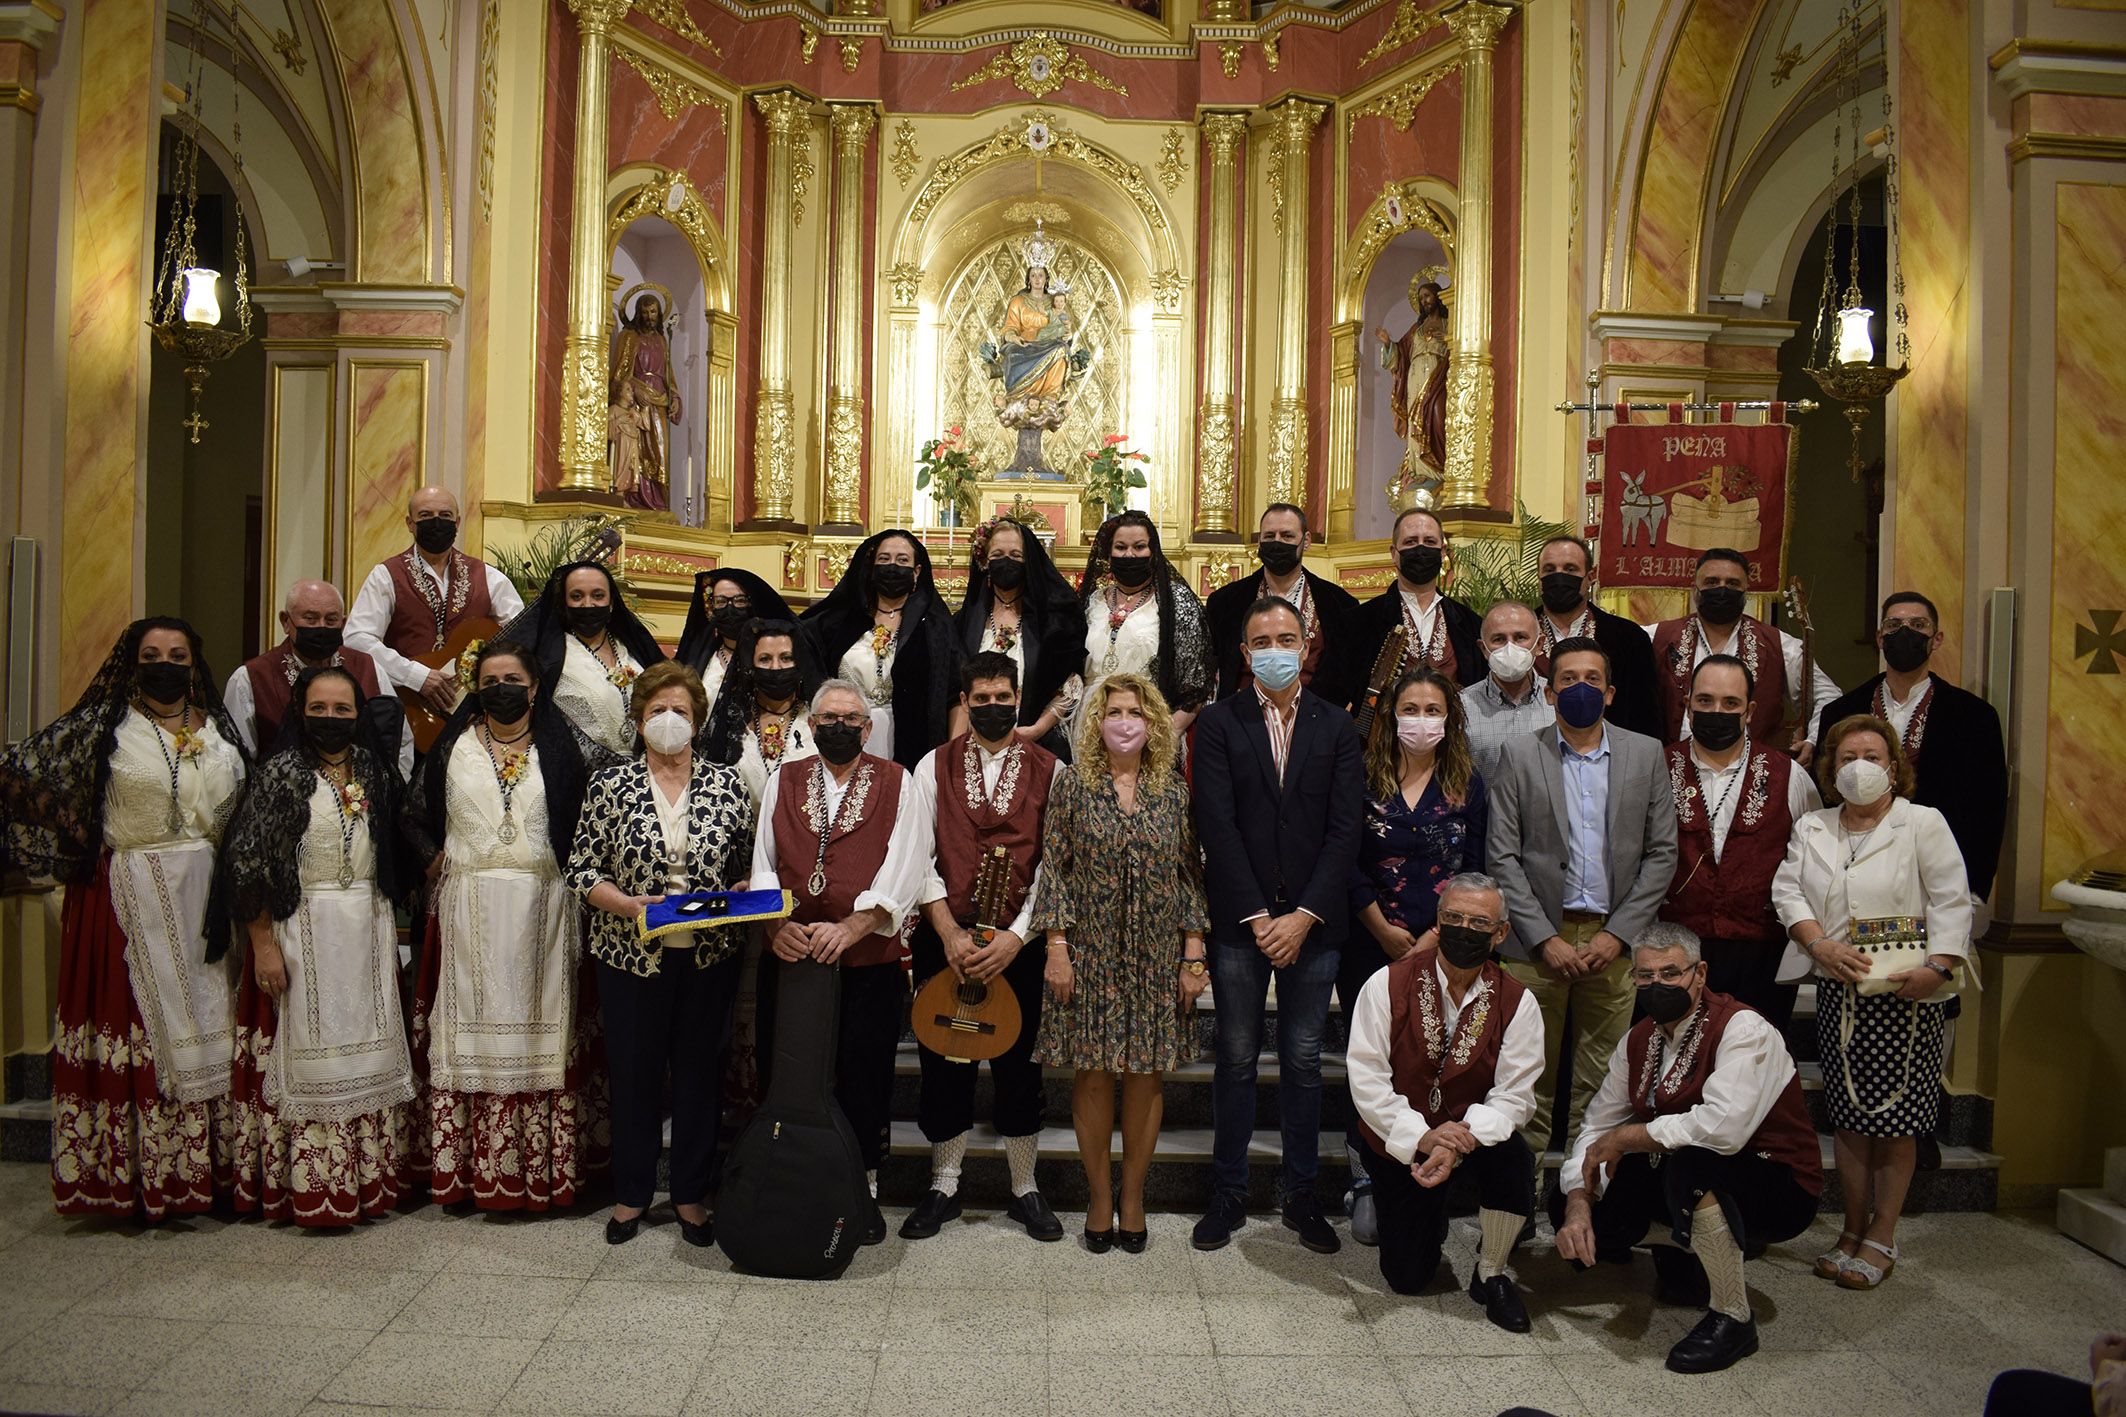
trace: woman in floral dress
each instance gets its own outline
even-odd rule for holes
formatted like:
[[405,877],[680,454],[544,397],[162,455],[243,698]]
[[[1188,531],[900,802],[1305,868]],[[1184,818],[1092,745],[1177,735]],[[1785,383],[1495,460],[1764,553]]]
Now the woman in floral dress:
[[263,762],[230,824],[222,868],[232,921],[248,939],[248,965],[239,993],[234,1094],[239,1129],[235,1197],[237,1210],[308,1227],[343,1227],[390,1210],[414,1187],[415,1084],[400,1001],[394,908],[404,877],[397,858],[400,787],[394,759],[380,748],[359,686],[343,668],[307,670],[295,686],[282,748]]
[[[1057,779],[1044,823],[1042,876],[1031,928],[1046,932],[1048,989],[1035,1058],[1045,1064],[1076,1069],[1072,1114],[1089,1185],[1085,1243],[1097,1253],[1117,1244],[1132,1254],[1145,1248],[1144,1189],[1163,1113],[1163,1074],[1197,1056],[1193,1003],[1206,984],[1204,933],[1209,925],[1188,793],[1176,767],[1177,735],[1164,699],[1148,679],[1127,672],[1108,675],[1082,708],[1073,769]],[[1124,1146],[1119,1215],[1111,1187],[1110,1163],[1117,1075],[1121,1079]]]
[[0,756],[0,869],[56,879],[67,886],[61,925],[57,1038],[53,1050],[52,1188],[58,1212],[147,1219],[206,1211],[229,1190],[233,1138],[229,1102],[234,987],[219,916],[208,904],[222,830],[247,768],[236,729],[223,711],[195,635],[184,621],[158,616],[130,625],[73,710]]

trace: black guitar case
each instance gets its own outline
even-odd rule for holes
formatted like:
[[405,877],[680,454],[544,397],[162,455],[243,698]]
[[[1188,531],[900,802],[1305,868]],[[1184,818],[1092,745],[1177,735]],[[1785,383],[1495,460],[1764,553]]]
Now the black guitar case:
[[838,1031],[839,988],[837,967],[806,961],[779,962],[772,1066],[766,1099],[738,1136],[725,1162],[716,1215],[716,1240],[734,1265],[757,1274],[791,1278],[838,1278],[859,1249],[873,1206],[857,1137],[832,1094]]

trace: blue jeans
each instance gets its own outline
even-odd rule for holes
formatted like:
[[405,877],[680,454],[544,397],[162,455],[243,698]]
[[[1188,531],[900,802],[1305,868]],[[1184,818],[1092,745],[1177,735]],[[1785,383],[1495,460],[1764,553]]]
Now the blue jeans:
[[[1214,1141],[1213,1180],[1217,1194],[1245,1195],[1247,1188],[1247,1158],[1256,1116],[1256,1083],[1268,988],[1274,969],[1250,937],[1241,945],[1218,939],[1211,958],[1215,1004],[1217,1059],[1213,1088]],[[1321,1105],[1321,1052],[1327,1012],[1338,969],[1339,951],[1311,936],[1293,963],[1275,971],[1279,1009],[1280,1110],[1283,1163],[1280,1199],[1311,1192],[1317,1179]]]

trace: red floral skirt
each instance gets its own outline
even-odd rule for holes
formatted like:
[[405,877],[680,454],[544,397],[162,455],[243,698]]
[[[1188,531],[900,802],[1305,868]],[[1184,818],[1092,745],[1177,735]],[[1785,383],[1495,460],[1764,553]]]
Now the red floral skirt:
[[229,1098],[185,1105],[166,1099],[158,1088],[153,1052],[135,996],[125,955],[127,941],[113,910],[106,850],[91,882],[67,890],[62,915],[57,1040],[52,1051],[53,1104],[52,1171],[55,1207],[63,1215],[105,1215],[158,1221],[169,1215],[204,1213],[232,1190],[234,1130]]
[[339,1122],[285,1120],[265,1101],[264,1082],[279,1023],[276,1006],[258,983],[253,965],[247,961],[237,1000],[233,1109],[236,1125],[235,1210],[313,1228],[343,1227],[393,1210],[419,1187],[412,1151],[416,1104],[402,1103]]
[[515,1093],[465,1092],[436,1088],[428,1084],[429,1020],[440,983],[441,951],[437,920],[428,916],[410,1020],[415,1071],[421,1087],[421,1134],[418,1144],[434,1200],[442,1205],[470,1201],[479,1209],[541,1211],[573,1204],[586,1177],[606,1169],[610,1160],[610,1109],[593,965],[586,951],[579,968],[572,1035],[563,1088]]

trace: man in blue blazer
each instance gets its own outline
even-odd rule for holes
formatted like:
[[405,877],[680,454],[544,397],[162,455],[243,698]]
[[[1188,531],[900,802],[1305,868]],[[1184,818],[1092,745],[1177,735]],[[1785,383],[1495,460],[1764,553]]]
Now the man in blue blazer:
[[1192,774],[1195,822],[1205,858],[1213,946],[1211,964],[1217,1026],[1213,1198],[1192,1239],[1198,1250],[1220,1249],[1245,1221],[1248,1149],[1254,1132],[1257,1067],[1269,982],[1277,978],[1283,1167],[1280,1187],[1284,1222],[1310,1250],[1331,1254],[1341,1246],[1317,1199],[1322,1037],[1348,918],[1348,897],[1363,813],[1362,749],[1347,713],[1301,686],[1304,630],[1298,613],[1283,599],[1262,598],[1249,607],[1241,627],[1254,685],[1205,709],[1197,721]]

